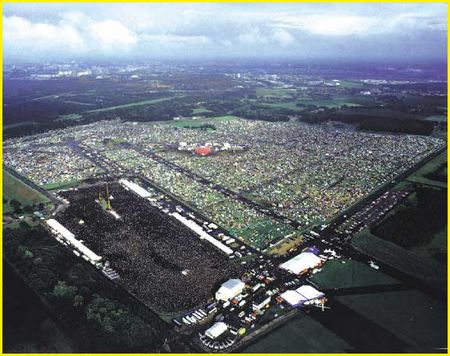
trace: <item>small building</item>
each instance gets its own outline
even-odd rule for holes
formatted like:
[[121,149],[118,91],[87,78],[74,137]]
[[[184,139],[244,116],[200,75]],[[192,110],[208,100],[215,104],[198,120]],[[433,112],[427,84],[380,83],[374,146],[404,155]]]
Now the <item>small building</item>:
[[228,281],[224,282],[218,290],[215,295],[216,300],[220,300],[227,301],[233,298],[242,292],[245,287],[245,283],[243,282],[239,279],[229,279]]
[[305,272],[310,269],[314,268],[321,264],[322,264],[322,260],[313,253],[309,252],[303,252],[298,255],[280,265],[280,268],[287,270],[295,274],[301,274]]
[[210,327],[210,328],[205,331],[205,335],[212,339],[215,339],[221,335],[226,331],[228,330],[228,327],[226,323],[222,322],[217,322]]

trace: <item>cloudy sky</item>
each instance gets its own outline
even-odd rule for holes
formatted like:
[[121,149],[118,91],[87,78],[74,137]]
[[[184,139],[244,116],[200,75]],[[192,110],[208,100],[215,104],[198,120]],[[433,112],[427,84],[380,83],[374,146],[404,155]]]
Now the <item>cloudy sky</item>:
[[126,4],[112,3],[83,4],[79,3],[8,3],[3,5],[3,31],[4,55],[6,60],[113,58],[125,59],[181,58],[210,57],[214,58],[265,57],[311,59],[376,59],[393,60],[406,58],[420,60],[446,60],[447,26],[447,4],[427,3],[394,4],[384,3],[351,4],[263,3],[131,3]]

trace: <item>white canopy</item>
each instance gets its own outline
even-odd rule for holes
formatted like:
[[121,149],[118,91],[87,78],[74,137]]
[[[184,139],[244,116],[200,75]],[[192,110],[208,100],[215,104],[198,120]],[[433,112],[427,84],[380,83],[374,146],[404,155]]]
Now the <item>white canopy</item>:
[[292,306],[296,306],[303,303],[306,299],[301,295],[295,291],[293,290],[288,290],[286,291],[280,295],[286,302]]
[[321,259],[314,254],[310,252],[303,252],[298,255],[280,265],[280,267],[291,272],[291,273],[298,274],[308,269],[313,268],[317,266],[322,262]]
[[239,279],[230,279],[222,284],[222,285],[219,289],[215,294],[216,300],[220,300],[227,301],[235,297],[236,295],[240,294],[245,287],[245,283],[243,282]]
[[296,289],[297,292],[306,298],[306,300],[310,300],[320,298],[324,296],[324,293],[319,291],[313,287],[309,285],[303,285]]
[[225,332],[228,328],[227,324],[226,324],[223,322],[216,322],[216,323],[212,325],[209,329],[206,330],[205,335],[211,338],[211,339],[215,339],[216,338]]

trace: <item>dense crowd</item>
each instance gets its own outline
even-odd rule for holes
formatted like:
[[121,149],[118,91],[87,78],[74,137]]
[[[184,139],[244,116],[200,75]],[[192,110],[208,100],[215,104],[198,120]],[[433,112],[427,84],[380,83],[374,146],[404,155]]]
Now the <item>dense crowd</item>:
[[120,276],[118,282],[144,302],[160,311],[177,311],[187,309],[202,303],[213,295],[220,283],[227,279],[240,274],[241,267],[206,242],[202,242],[196,235],[183,225],[151,205],[145,200],[140,198],[116,184],[109,184],[109,190],[112,197],[111,208],[120,215],[120,219],[115,218],[95,201],[104,187],[98,186],[61,193],[71,204],[57,219],[95,252],[103,257]]

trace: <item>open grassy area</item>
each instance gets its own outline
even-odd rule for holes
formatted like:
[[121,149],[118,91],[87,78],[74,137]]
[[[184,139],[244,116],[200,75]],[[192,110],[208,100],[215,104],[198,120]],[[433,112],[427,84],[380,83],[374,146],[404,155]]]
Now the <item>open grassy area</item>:
[[381,238],[371,233],[367,229],[362,231],[359,235],[352,240],[352,246],[357,250],[369,256],[397,269],[418,279],[437,286],[443,286],[446,281],[445,270],[442,265],[431,256],[427,258],[412,249],[406,249],[390,241]]
[[335,97],[337,98],[326,99],[322,99],[302,98],[298,100],[293,100],[284,102],[270,103],[261,103],[260,105],[261,107],[280,108],[287,109],[295,111],[299,111],[303,110],[306,106],[313,106],[331,108],[339,108],[343,106],[354,107],[358,107],[363,104],[357,102],[348,97]]
[[243,350],[244,353],[306,353],[310,352],[315,353],[344,353],[352,347],[349,344],[317,321],[310,317],[304,314],[300,314],[286,324],[281,326],[260,338]]
[[[447,163],[447,150],[446,150],[440,154],[411,175],[406,179],[411,182],[428,185],[435,186],[441,188],[446,188],[446,177]],[[432,179],[434,174],[438,174],[442,170],[443,170],[442,174],[443,176],[440,180]]]
[[166,97],[155,99],[141,101],[132,103],[109,107],[85,111],[85,113],[95,113],[109,111],[113,110],[120,109],[128,108],[136,106],[142,106],[154,104],[159,103],[165,101],[181,98],[183,96],[173,96],[169,97]]
[[288,253],[290,249],[297,248],[302,244],[304,240],[304,236],[296,232],[290,237],[283,240],[279,243],[272,247],[269,247],[266,251],[266,253],[270,255],[280,257],[278,256],[283,256],[287,253]]
[[298,101],[287,101],[289,102],[270,103],[265,103],[259,104],[260,107],[267,108],[267,107],[272,108],[276,108],[274,109],[280,108],[287,109],[295,111],[300,111],[304,108],[297,106]]
[[257,88],[256,90],[256,94],[258,97],[262,97],[283,99],[287,99],[292,98],[292,95],[296,93],[296,89],[274,88]]
[[349,107],[355,107],[362,106],[358,103],[356,103],[351,100],[351,98],[347,97],[337,97],[333,98],[320,100],[322,99],[314,100],[316,99],[308,100],[309,99],[300,100],[299,103],[300,104],[305,106],[312,105],[319,107],[335,108],[339,108],[345,105]]
[[[345,339],[352,340],[351,333],[358,333],[358,329],[373,330],[371,338],[383,338],[387,350],[390,346],[406,351],[423,351],[434,352],[435,348],[445,344],[446,328],[446,310],[444,303],[416,290],[404,285],[399,281],[362,263],[351,260],[333,260],[326,263],[322,271],[312,276],[312,281],[324,290],[332,290],[336,295],[336,302],[330,302],[331,308],[320,318],[326,326]],[[348,321],[344,329],[340,330],[333,320],[343,320],[343,318]],[[363,339],[360,345],[369,347],[371,342],[366,343]],[[388,344],[391,339],[392,345]]]
[[14,200],[18,201],[23,207],[35,204],[44,203],[48,203],[49,201],[45,196],[28,186],[7,172],[3,170],[3,211],[8,212],[12,210],[11,201]]
[[206,113],[212,112],[213,111],[206,109],[208,108],[196,108],[192,110],[192,114],[194,115]]
[[[362,321],[367,320],[379,330],[383,340],[378,340],[389,345],[388,337],[399,351],[420,352],[438,352],[438,348],[446,347],[446,307],[444,303],[416,290],[403,290],[397,291],[393,290],[384,292],[364,293],[337,297],[343,311],[335,316],[347,314],[349,309]],[[357,332],[358,326],[353,324],[352,329]],[[376,339],[377,335],[370,335]]]
[[322,289],[348,288],[357,287],[364,287],[376,285],[396,284],[395,280],[374,269],[367,266],[360,262],[352,260],[339,260],[335,259],[327,262],[321,271],[312,276],[311,280]]
[[73,179],[74,180],[69,180],[61,182],[56,183],[52,183],[44,185],[43,188],[47,189],[48,190],[54,190],[63,189],[75,186],[79,184],[80,182],[79,180]]

